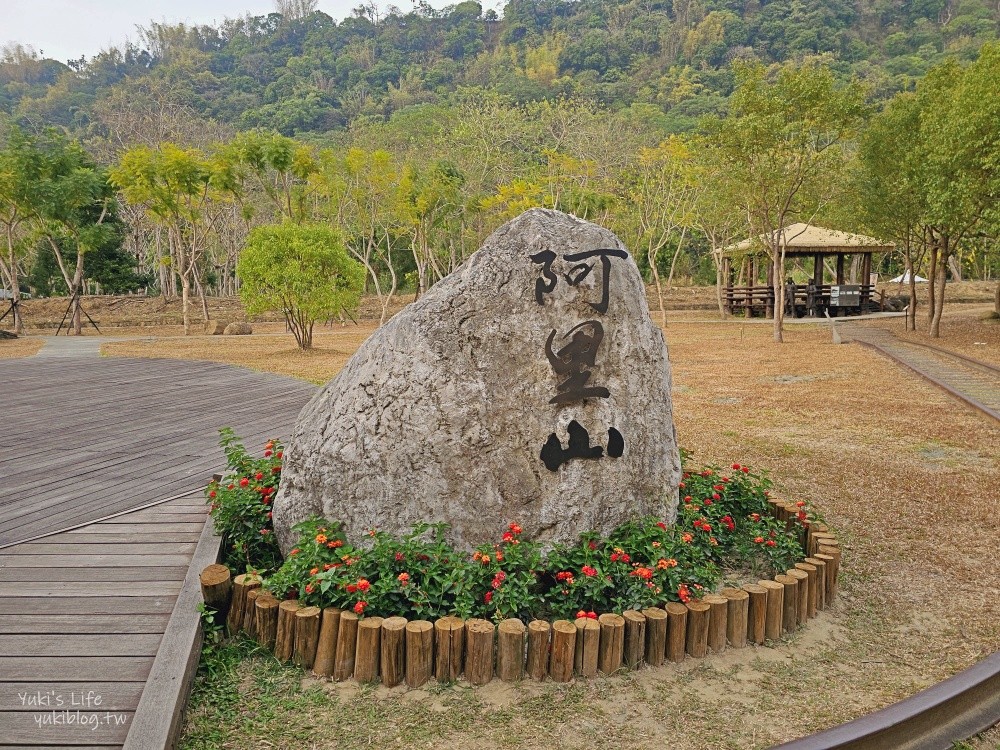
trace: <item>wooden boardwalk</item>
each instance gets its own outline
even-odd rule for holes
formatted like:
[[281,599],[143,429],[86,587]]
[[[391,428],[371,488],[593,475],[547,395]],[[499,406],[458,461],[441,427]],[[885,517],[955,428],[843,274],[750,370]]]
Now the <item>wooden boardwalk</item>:
[[218,428],[231,425],[246,441],[249,449],[257,450],[269,436],[289,436],[296,414],[316,390],[313,385],[216,363],[167,360],[79,358],[0,360],[0,409],[5,447],[0,457],[0,547],[69,528],[202,487],[224,458],[218,446]]
[[307,384],[213,363],[68,357],[46,360],[0,361],[0,416],[8,440],[0,460],[0,703],[0,747],[154,748],[152,737],[176,719],[171,695],[183,697],[183,676],[197,657],[197,567],[216,554],[217,544],[205,531],[206,508],[201,489],[211,474],[225,466],[216,430],[231,425],[255,453],[269,436],[289,436],[296,414],[316,389]]

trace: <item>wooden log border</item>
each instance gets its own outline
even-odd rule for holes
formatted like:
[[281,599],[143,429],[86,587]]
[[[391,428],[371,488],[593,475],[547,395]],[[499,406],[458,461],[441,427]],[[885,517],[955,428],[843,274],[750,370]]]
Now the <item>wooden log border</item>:
[[[769,498],[771,514],[791,529],[797,526],[804,549],[803,568],[816,570],[817,563],[826,569],[808,575],[795,569],[796,578],[780,571],[774,578],[739,589],[726,589],[685,606],[666,604],[639,612],[603,613],[597,621],[503,621],[497,638],[492,622],[479,619],[464,621],[451,615],[434,622],[374,617],[358,618],[352,613],[326,610],[339,615],[339,627],[331,624],[319,630],[319,610],[312,607],[308,638],[296,630],[294,638],[294,662],[307,669],[318,661],[314,676],[375,682],[418,687],[431,679],[448,683],[462,677],[470,684],[482,685],[494,680],[547,679],[559,682],[664,664],[690,658],[704,658],[727,649],[773,641],[799,628],[834,601],[841,559],[839,543],[824,523],[798,522],[796,505]],[[283,639],[279,620],[276,657],[285,662],[292,656],[292,644]],[[392,657],[380,660],[380,639]],[[766,623],[766,641],[754,635]],[[814,587],[815,603],[809,600],[809,581]],[[678,631],[683,617],[686,633]],[[766,613],[756,611],[758,606],[766,606]],[[447,653],[441,651],[442,642],[448,645]],[[766,604],[760,593],[767,591]],[[323,653],[316,659],[320,643]]]

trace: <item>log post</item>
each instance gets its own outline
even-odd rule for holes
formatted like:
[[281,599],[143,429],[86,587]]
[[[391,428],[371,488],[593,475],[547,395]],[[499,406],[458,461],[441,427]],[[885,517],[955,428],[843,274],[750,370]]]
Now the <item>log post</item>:
[[295,615],[299,607],[299,602],[295,600],[285,600],[280,603],[279,607],[274,655],[281,662],[287,662],[292,658],[295,634]]
[[713,653],[721,653],[726,649],[728,618],[728,600],[725,596],[717,594],[709,594],[704,597],[702,601],[710,606],[709,617],[708,645]]
[[688,654],[695,658],[702,658],[707,654],[709,629],[709,614],[711,606],[703,601],[691,601],[686,604],[688,611],[688,617],[686,649]]
[[765,642],[766,630],[767,589],[757,584],[747,584],[743,588],[749,596],[748,604],[747,637],[749,642],[757,645],[761,645]]
[[231,637],[240,631],[245,609],[247,591],[261,587],[261,579],[257,576],[246,574],[241,574],[232,579],[232,596],[227,621],[227,631]]
[[270,595],[258,596],[255,605],[255,630],[257,642],[269,651],[273,652],[275,643],[277,628],[279,607],[280,603],[276,598]]
[[660,667],[665,659],[667,627],[667,615],[664,609],[656,607],[643,610],[643,614],[646,619],[646,638],[645,659],[646,663],[653,667]]
[[624,652],[624,638],[625,620],[621,615],[606,613],[599,616],[600,633],[599,654],[599,670],[605,674],[613,674],[621,668]]
[[727,599],[727,617],[726,636],[729,643],[733,648],[742,648],[746,646],[748,629],[747,624],[749,600],[749,595],[746,591],[736,588],[723,588],[720,593]]
[[781,636],[783,624],[783,599],[784,585],[773,580],[760,580],[757,584],[766,590],[765,638],[769,640],[778,640]]
[[225,565],[217,564],[212,564],[203,569],[199,577],[203,601],[206,606],[214,610],[217,614],[216,622],[220,624],[224,623],[227,617],[232,591],[232,583],[230,570]]
[[798,583],[797,579],[786,574],[775,575],[775,582],[782,584],[784,588],[783,595],[783,612],[782,616],[783,630],[787,633],[792,632],[797,628],[798,606],[798,598],[797,593]]
[[333,677],[334,681],[343,681],[351,678],[354,675],[359,624],[358,615],[351,611],[341,611],[337,642],[335,651]]
[[551,627],[548,622],[541,620],[535,620],[528,624],[527,641],[527,672],[532,679],[543,681],[546,677],[548,672],[549,640]]
[[688,609],[680,602],[669,602],[665,607],[668,622],[667,631],[666,660],[675,663],[681,663],[685,658]]
[[390,617],[383,620],[381,638],[380,668],[382,684],[388,687],[395,687],[403,682],[405,675],[405,629],[407,625],[406,617]]
[[244,602],[244,611],[241,621],[240,630],[245,633],[248,638],[255,640],[257,639],[256,626],[256,600],[262,595],[266,595],[266,592],[260,587],[246,591]]
[[819,552],[813,556],[825,564],[823,588],[825,605],[829,605],[833,603],[836,570],[835,565],[836,558],[832,555]]
[[464,623],[460,617],[447,616],[435,622],[436,644],[435,667],[435,675],[438,681],[442,683],[456,681],[462,672],[464,647]]
[[797,580],[796,593],[796,601],[797,611],[796,618],[798,625],[804,625],[809,617],[808,610],[809,597],[808,586],[808,576],[806,572],[795,568],[787,570],[785,574]]
[[554,682],[566,683],[572,679],[573,674],[575,650],[577,630],[575,624],[567,620],[558,620],[552,623],[552,644],[549,673]]
[[432,676],[434,663],[434,628],[431,622],[423,620],[408,622],[405,628],[406,685],[411,688],[418,688],[425,684]]
[[495,628],[494,624],[486,619],[469,619],[465,624],[466,651],[465,666],[465,679],[473,685],[485,685],[493,679],[494,671],[494,650]]
[[526,640],[525,634],[526,629],[521,619],[511,618],[502,621],[498,628],[497,667],[497,675],[501,681],[511,682],[523,680],[524,675],[524,664]]
[[825,610],[826,606],[826,562],[814,556],[805,558],[804,562],[812,565],[817,569],[816,576],[816,606],[817,610]]
[[358,624],[354,672],[354,680],[360,683],[370,683],[378,681],[380,672],[380,661],[381,637],[383,618],[375,616],[363,618]]
[[590,618],[578,618],[574,623],[577,631],[576,642],[575,671],[578,675],[584,677],[593,677],[597,675],[599,664],[600,642],[600,626],[598,621]]
[[293,654],[293,663],[304,669],[311,669],[314,663],[319,634],[321,610],[317,607],[311,606],[299,609],[295,614],[295,634]]
[[814,565],[807,563],[801,562],[795,564],[795,568],[806,573],[808,578],[807,585],[807,596],[808,604],[807,608],[808,618],[816,617],[818,605],[817,601],[818,589],[818,570]]
[[645,657],[646,623],[645,615],[635,610],[626,610],[622,615],[625,621],[624,663],[631,670],[639,669],[642,665]]
[[839,572],[842,556],[839,546],[831,546],[825,543],[818,550],[817,556],[826,555],[833,557],[832,568],[832,575],[828,571],[827,582],[827,588],[828,598],[831,602],[836,596],[839,585]]
[[322,610],[321,621],[316,654],[313,665],[313,674],[318,677],[330,677],[333,673],[338,636],[340,624],[341,610],[335,607],[327,607]]

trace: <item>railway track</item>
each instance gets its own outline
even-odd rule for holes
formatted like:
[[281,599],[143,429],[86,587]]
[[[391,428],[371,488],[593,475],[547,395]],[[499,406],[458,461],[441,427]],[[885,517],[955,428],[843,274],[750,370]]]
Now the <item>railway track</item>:
[[856,342],[875,350],[981,412],[1000,421],[1000,368],[972,357],[950,351],[930,344],[901,340],[884,330],[852,326],[842,331]]

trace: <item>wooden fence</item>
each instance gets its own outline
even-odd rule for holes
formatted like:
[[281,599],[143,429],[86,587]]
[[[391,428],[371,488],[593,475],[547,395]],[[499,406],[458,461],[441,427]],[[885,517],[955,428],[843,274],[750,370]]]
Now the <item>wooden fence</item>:
[[569,682],[574,676],[588,677],[693,658],[751,644],[763,645],[799,628],[831,604],[837,594],[841,553],[839,543],[823,524],[797,522],[797,506],[771,499],[772,515],[798,531],[808,556],[781,575],[739,588],[726,588],[685,604],[673,602],[643,610],[601,614],[598,619],[541,621],[504,620],[497,625],[488,620],[445,617],[434,622],[396,617],[358,616],[352,611],[304,606],[295,600],[280,601],[261,589],[260,580],[240,574],[230,580],[230,571],[224,565],[210,565],[200,574],[204,602],[225,617],[229,635],[245,633],[285,663],[289,661],[319,677],[417,688],[429,681],[450,682],[462,677],[472,685],[527,679]]

